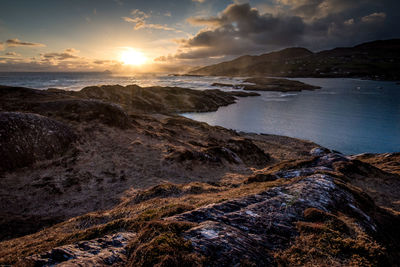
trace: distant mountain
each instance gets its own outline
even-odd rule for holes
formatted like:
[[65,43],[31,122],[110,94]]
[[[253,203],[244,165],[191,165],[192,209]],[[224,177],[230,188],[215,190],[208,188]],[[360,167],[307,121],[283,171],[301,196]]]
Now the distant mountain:
[[257,56],[242,56],[233,60],[200,68],[189,72],[190,75],[229,76],[264,76],[287,77],[360,77],[373,79],[394,80],[400,80],[400,39],[393,39],[391,40],[382,40],[365,43],[352,47],[343,47],[314,53],[307,49],[298,47],[285,49],[275,52],[264,54]]

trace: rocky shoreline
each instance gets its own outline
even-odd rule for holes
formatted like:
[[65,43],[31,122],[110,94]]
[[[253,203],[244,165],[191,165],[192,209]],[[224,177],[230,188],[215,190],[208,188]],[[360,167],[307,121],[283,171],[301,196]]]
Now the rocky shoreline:
[[[397,154],[345,156],[308,141],[280,136],[241,133],[184,118],[175,113],[194,111],[212,111],[235,102],[235,98],[257,95],[245,92],[200,91],[173,87],[115,86],[89,86],[77,92],[52,89],[44,91],[25,88],[0,87],[0,211],[0,264],[15,264],[19,266],[73,266],[77,265],[116,266],[263,266],[335,265],[384,266],[399,264],[400,180]],[[277,83],[281,88],[288,84]]]

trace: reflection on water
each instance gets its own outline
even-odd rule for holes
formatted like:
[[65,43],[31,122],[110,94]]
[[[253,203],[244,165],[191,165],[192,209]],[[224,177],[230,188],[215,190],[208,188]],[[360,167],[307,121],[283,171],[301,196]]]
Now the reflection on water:
[[400,151],[400,86],[392,82],[383,82],[348,79],[324,79],[308,78],[306,79],[296,79],[310,84],[322,86],[322,90],[288,94],[263,92],[261,97],[245,98],[240,99],[237,104],[219,108],[218,112],[184,114],[184,116],[211,124],[242,131],[283,135],[311,140],[324,146],[349,154],[368,152],[395,152]]

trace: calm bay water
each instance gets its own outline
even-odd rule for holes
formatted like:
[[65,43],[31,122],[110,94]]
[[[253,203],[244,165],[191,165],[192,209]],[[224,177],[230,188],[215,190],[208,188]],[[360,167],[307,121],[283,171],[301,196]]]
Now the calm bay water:
[[[196,120],[241,131],[282,135],[310,140],[332,149],[348,154],[371,152],[379,153],[400,151],[400,86],[392,82],[383,82],[352,79],[326,79],[308,78],[299,80],[310,84],[322,86],[322,90],[293,93],[265,92],[259,97],[240,98],[236,104],[220,108],[217,112],[199,113],[187,113],[182,115]],[[89,73],[0,73],[0,85],[22,86],[40,89],[57,88],[72,90],[78,90],[86,86],[101,84],[119,84],[123,85],[136,84],[143,86],[149,86],[153,85],[186,87],[200,90],[209,89],[216,89],[210,85],[215,82],[235,84],[240,83],[242,79],[236,79],[216,77],[178,77],[162,75],[118,76]],[[227,88],[218,88],[223,90]]]
[[280,93],[262,92],[262,97],[246,98],[239,99],[238,104],[220,108],[217,112],[183,114],[187,117],[214,125],[219,125],[224,127],[242,131],[283,135],[310,140],[319,144],[346,154],[354,154],[368,152],[380,153],[400,151],[400,86],[392,82],[384,82],[349,79],[328,79],[307,78],[298,80],[311,84],[322,86],[321,90],[296,93]]

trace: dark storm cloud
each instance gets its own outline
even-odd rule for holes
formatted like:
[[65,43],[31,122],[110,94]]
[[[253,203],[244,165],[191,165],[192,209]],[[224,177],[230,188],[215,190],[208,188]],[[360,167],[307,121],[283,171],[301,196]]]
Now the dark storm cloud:
[[181,47],[183,51],[177,54],[177,58],[194,58],[210,56],[218,56],[222,54],[241,54],[246,50],[245,52],[255,52],[268,47],[271,48],[278,46],[283,46],[301,41],[303,33],[305,29],[305,25],[300,17],[292,16],[274,16],[270,14],[261,15],[256,9],[251,8],[249,4],[230,4],[218,17],[204,18],[190,18],[189,22],[193,24],[204,25],[212,27],[201,31],[191,38],[180,40]]
[[356,0],[352,1],[344,0],[276,0],[275,12],[261,14],[259,10],[253,8],[248,4],[231,4],[217,16],[206,18],[189,18],[188,21],[192,24],[205,26],[192,38],[177,40],[180,45],[176,58],[185,59],[191,59],[205,57],[214,57],[264,52],[291,46],[304,46],[315,50],[328,48],[336,46],[353,45],[366,41],[383,38],[392,38],[400,33],[398,29],[390,29],[391,25],[400,23],[393,21],[393,10],[389,7],[399,5],[392,0]]

